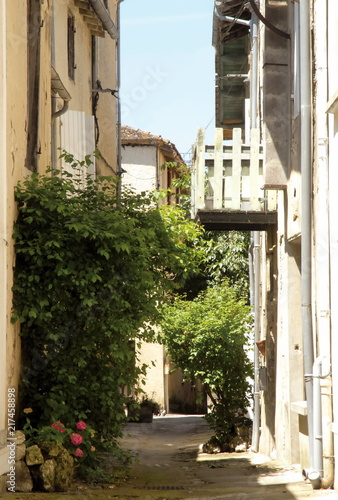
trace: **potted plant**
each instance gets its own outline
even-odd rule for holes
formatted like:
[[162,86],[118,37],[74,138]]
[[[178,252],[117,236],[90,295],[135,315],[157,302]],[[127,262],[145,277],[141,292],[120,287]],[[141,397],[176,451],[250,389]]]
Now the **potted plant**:
[[131,400],[131,401],[128,405],[128,416],[130,421],[137,422],[151,423],[153,419],[153,414],[158,415],[160,412],[160,407],[158,403],[152,399],[145,396],[139,402],[135,400]]

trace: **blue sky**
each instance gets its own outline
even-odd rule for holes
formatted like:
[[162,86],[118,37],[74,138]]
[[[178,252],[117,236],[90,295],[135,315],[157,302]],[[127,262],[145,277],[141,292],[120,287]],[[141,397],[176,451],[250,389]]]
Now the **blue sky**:
[[132,126],[151,133],[158,134],[174,143],[182,155],[188,152],[195,140],[198,127],[207,127],[207,136],[213,137],[214,123],[214,50],[212,46],[212,22],[213,0],[173,0],[166,2],[159,0],[124,0],[121,4],[121,88],[122,124]]

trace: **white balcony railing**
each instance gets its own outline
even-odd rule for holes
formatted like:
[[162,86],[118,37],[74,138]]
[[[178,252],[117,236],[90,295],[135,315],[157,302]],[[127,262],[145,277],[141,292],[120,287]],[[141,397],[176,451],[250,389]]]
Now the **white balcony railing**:
[[245,212],[270,212],[276,210],[276,191],[263,190],[263,148],[259,141],[259,129],[252,129],[250,145],[242,144],[241,129],[233,129],[233,141],[223,142],[223,130],[218,127],[215,131],[215,145],[205,146],[204,129],[199,129],[197,138],[194,148],[192,167],[192,218],[195,218],[199,210],[215,210]]

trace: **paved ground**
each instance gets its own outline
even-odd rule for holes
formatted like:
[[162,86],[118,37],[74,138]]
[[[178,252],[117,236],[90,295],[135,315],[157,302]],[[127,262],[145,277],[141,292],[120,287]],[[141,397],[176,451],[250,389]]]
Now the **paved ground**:
[[127,483],[114,489],[115,498],[125,500],[134,498],[146,500],[150,499],[163,500],[175,499],[198,500],[287,500],[298,499],[298,500],[328,497],[338,499],[338,494],[331,491],[313,490],[311,485],[304,482],[300,472],[291,467],[285,467],[261,455],[252,453],[221,454],[213,455],[201,453],[201,444],[206,442],[212,434],[203,418],[199,416],[186,416],[171,415],[155,418],[152,424],[129,424],[128,429],[130,434],[123,439],[123,446],[131,450],[140,461],[130,469],[130,478]]
[[140,423],[128,424],[126,435],[121,442],[122,447],[129,450],[138,460],[130,466],[128,472],[128,479],[120,484],[96,488],[89,488],[82,485],[70,493],[48,494],[38,493],[24,494],[6,494],[5,499],[9,500],[9,495],[14,500],[55,500],[59,498],[66,500],[77,498],[84,500],[101,500],[106,499],[133,500],[255,500],[298,500],[328,498],[338,499],[338,493],[325,490],[313,490],[311,485],[304,482],[300,473],[292,467],[285,467],[258,454],[247,453],[207,455],[201,452],[201,444],[206,442],[212,434],[201,416],[188,416],[170,415],[165,417],[156,417],[151,424]]

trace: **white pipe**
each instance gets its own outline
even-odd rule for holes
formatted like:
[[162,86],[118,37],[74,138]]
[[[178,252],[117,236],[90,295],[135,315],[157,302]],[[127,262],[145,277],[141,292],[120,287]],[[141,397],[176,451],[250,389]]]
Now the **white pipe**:
[[248,253],[249,269],[249,275],[250,295],[250,304],[253,308],[254,304],[254,281],[253,260],[253,251],[254,243],[253,232],[251,232],[251,238],[250,245]]
[[118,92],[117,107],[117,173],[119,177],[119,182],[117,188],[118,199],[121,197],[121,193],[122,185],[121,187],[122,179],[122,162],[121,153],[122,149],[121,144],[122,143],[121,136],[121,101],[119,93],[121,85],[121,47],[120,24],[120,3],[124,0],[119,0],[117,6],[117,27],[118,35],[116,43],[117,45],[116,55],[117,61],[116,60],[117,72],[117,88]]
[[314,461],[313,466],[314,470],[318,472],[320,477],[323,477],[323,447],[322,424],[321,397],[321,391],[320,378],[322,374],[322,360],[319,356],[315,361],[313,368],[313,404],[314,408],[313,415],[313,439]]
[[259,451],[260,427],[260,419],[261,415],[260,406],[260,399],[259,368],[259,351],[256,343],[260,338],[260,261],[261,255],[260,238],[260,234],[257,230],[253,232],[254,240],[254,317],[255,321],[254,328],[254,341],[255,339],[254,348],[254,414],[253,423],[252,444],[251,449],[254,453]]
[[101,21],[104,27],[107,31],[111,37],[111,38],[116,39],[118,38],[118,31],[110,16],[108,11],[101,0],[89,0],[90,3],[94,11]]
[[[322,370],[326,373],[331,372],[331,332],[330,309],[330,257],[329,208],[328,204],[329,194],[328,138],[328,119],[326,111],[328,98],[328,74],[327,53],[328,49],[327,36],[327,0],[315,0],[314,7],[316,14],[314,18],[315,69],[316,95],[316,127],[317,159],[317,202],[315,212],[316,216],[316,266],[317,322],[317,326],[320,354],[322,358]],[[331,377],[321,379],[321,406],[322,410],[323,462],[322,486],[328,488],[332,487],[334,474],[333,453],[333,436],[331,431],[332,415],[332,388]],[[314,412],[317,410],[314,402]]]
[[313,380],[311,376],[305,376],[312,373],[314,358],[314,353],[312,323],[311,271],[312,273],[311,260],[312,256],[311,251],[312,233],[311,229],[312,219],[312,207],[311,203],[312,191],[311,146],[311,60],[310,37],[310,17],[309,0],[301,0],[300,5],[300,93],[301,115],[301,188],[302,192],[301,215],[301,261],[302,291],[301,295],[302,303],[302,326],[304,359],[305,385],[309,436],[310,462],[312,469],[314,464],[313,435]]
[[251,85],[251,123],[251,128],[257,128],[257,117],[258,105],[257,107],[258,99],[258,25],[259,21],[256,15],[252,12],[251,25],[251,49],[252,53],[251,70],[251,79],[250,77]]
[[216,15],[220,20],[224,21],[231,22],[249,27],[250,27],[250,20],[246,20],[235,18],[229,16],[225,16],[219,13],[215,3],[214,10],[214,11]]
[[[255,333],[254,354],[254,415],[253,424],[252,447],[252,451],[259,452],[260,424],[261,413],[260,408],[259,377],[259,352],[256,342],[260,340],[260,261],[261,257],[260,238],[260,234],[257,230],[253,232],[254,251],[254,314],[255,322],[254,329]],[[258,18],[253,12],[251,22],[251,49],[252,53],[251,72],[251,76],[250,80],[251,84],[250,94],[251,100],[251,120],[250,124],[252,129],[257,128],[258,76]]]

